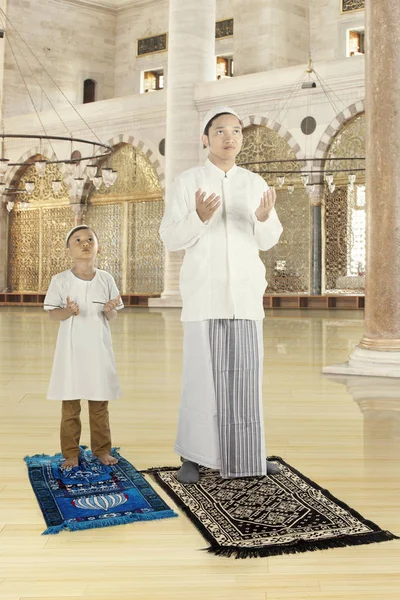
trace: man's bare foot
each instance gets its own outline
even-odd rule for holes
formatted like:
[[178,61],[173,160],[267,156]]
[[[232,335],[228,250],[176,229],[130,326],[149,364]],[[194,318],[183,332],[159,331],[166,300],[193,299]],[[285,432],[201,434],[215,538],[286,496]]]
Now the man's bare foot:
[[118,463],[118,459],[114,457],[107,453],[99,455],[97,457],[101,463],[107,466],[113,465]]
[[74,457],[66,458],[62,464],[61,467],[64,469],[70,469],[79,465],[79,461],[78,456],[76,456]]

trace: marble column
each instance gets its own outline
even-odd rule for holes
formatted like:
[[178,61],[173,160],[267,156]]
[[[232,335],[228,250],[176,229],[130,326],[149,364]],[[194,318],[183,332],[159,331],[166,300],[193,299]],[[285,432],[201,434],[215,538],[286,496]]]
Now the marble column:
[[[6,203],[9,198],[0,195],[0,292],[6,288],[7,284],[7,261],[8,229],[8,213],[6,209]],[[5,46],[5,37],[0,38],[0,94],[3,99],[4,97],[4,68]],[[0,9],[5,13],[7,13],[7,0],[0,0]],[[3,122],[3,115],[4,103],[0,102],[0,121]],[[0,21],[4,24],[5,19],[3,15]],[[4,153],[2,156],[8,157]],[[0,143],[3,143],[2,139]],[[2,181],[6,179],[5,177]]]
[[[168,193],[173,179],[181,172],[199,164],[199,154],[201,129],[199,115],[194,102],[194,91],[196,84],[216,79],[215,40],[216,0],[170,0],[169,19],[168,69],[167,90],[166,159],[166,202],[169,201]],[[149,306],[181,306],[181,300],[179,290],[179,274],[183,253],[174,252],[166,254],[164,291],[160,299],[150,299]]]
[[364,336],[351,355],[348,363],[325,368],[324,372],[346,372],[353,374],[378,375],[400,377],[400,169],[400,44],[388,32],[400,27],[400,3],[396,0],[366,0],[366,51],[366,141],[367,245],[366,302]]
[[308,18],[307,3],[302,0],[265,0],[261,2],[257,0],[234,0],[232,6],[234,21],[234,46],[234,61],[235,75],[241,75],[266,71],[306,63],[308,58]]
[[312,236],[311,259],[311,294],[316,295],[320,295],[322,290],[322,199],[324,191],[324,184],[316,186],[316,192],[312,194],[310,199],[311,203],[311,216]]

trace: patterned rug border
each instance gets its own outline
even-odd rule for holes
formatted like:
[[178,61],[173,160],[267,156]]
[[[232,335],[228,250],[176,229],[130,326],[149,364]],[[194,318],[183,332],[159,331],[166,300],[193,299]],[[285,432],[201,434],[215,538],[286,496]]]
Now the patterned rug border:
[[[47,510],[54,505],[54,500],[50,492],[45,485],[34,480],[33,475],[33,470],[36,462],[38,467],[42,459],[60,458],[64,458],[60,452],[53,455],[43,454],[38,454],[31,456],[25,456],[24,461],[28,468],[28,477],[36,499],[47,527],[42,533],[42,535],[56,534],[66,530],[71,532],[75,531],[114,526],[142,521],[151,521],[169,518],[178,517],[178,514],[168,507],[164,501],[163,502],[168,510],[155,514],[141,514],[140,518],[136,515],[131,515],[119,516],[88,523],[83,526],[78,523],[67,522],[63,520],[58,524],[53,524],[51,516]],[[146,481],[141,471],[137,469],[124,457],[119,453],[120,447],[112,447],[111,454],[125,463],[125,469],[133,478],[136,472]],[[87,450],[87,446],[81,445],[81,451]]]
[[371,529],[373,533],[350,535],[324,540],[315,541],[311,543],[300,540],[293,544],[271,548],[260,547],[244,548],[233,546],[221,546],[215,543],[214,539],[198,519],[169,486],[160,478],[159,473],[165,471],[178,471],[180,467],[175,466],[169,467],[152,467],[139,472],[150,475],[175,503],[179,508],[190,520],[210,545],[202,550],[212,553],[218,556],[229,557],[233,556],[237,559],[278,556],[338,548],[365,545],[390,541],[400,539],[400,537],[386,530],[382,530],[377,524],[364,518],[360,513],[337,498],[326,489],[322,487],[299,471],[279,456],[270,456],[267,460],[274,460],[287,467],[310,486],[316,490],[321,492],[331,501],[335,503],[341,508],[347,511],[354,517]]

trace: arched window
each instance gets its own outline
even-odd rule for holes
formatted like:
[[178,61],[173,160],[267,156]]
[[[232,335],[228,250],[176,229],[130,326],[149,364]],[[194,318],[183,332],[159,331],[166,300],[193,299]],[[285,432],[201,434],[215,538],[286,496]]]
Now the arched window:
[[94,80],[90,79],[86,79],[84,82],[83,101],[83,103],[87,103],[94,102],[96,98],[95,99],[96,91],[96,83]]

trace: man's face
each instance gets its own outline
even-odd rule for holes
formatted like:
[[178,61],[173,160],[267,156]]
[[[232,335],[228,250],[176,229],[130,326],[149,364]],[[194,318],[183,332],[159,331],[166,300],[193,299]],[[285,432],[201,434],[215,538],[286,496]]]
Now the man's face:
[[92,230],[84,228],[73,233],[70,238],[68,244],[68,253],[73,260],[91,259],[92,261],[99,252],[98,243],[96,237]]
[[220,116],[213,121],[209,131],[208,136],[204,135],[202,139],[204,145],[209,148],[210,154],[222,161],[229,161],[234,160],[241,150],[243,140],[242,127],[239,120],[235,115],[226,114]]

